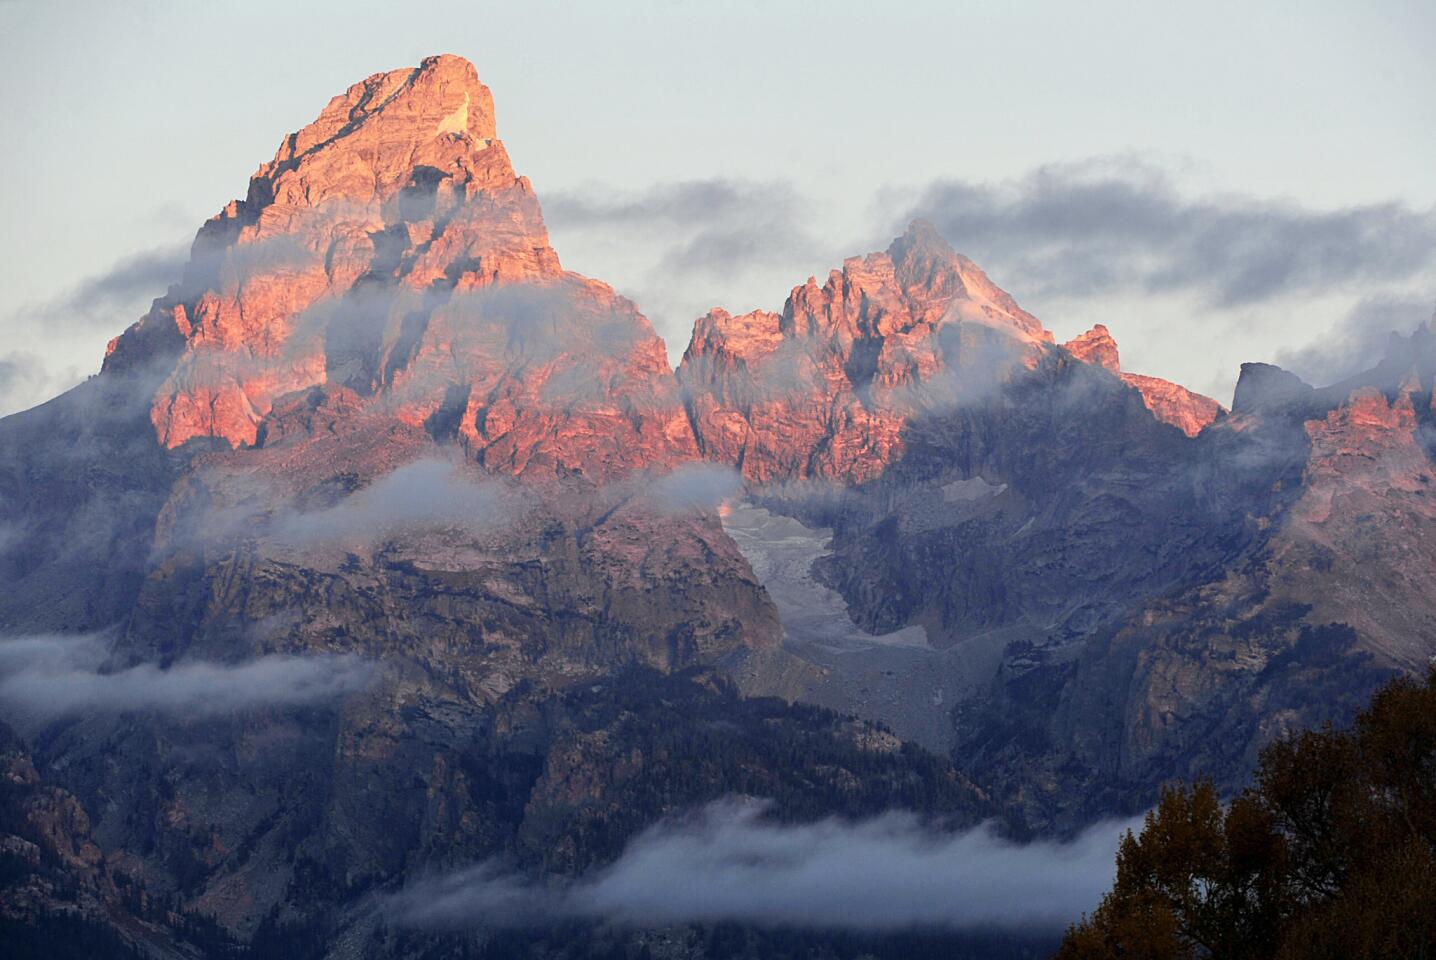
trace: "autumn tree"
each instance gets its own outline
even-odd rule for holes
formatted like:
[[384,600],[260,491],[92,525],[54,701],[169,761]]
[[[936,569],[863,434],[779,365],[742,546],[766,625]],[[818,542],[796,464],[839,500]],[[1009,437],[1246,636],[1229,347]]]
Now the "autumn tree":
[[1436,670],[1434,666],[1422,684],[1400,678],[1379,692],[1349,731],[1321,729],[1273,744],[1263,754],[1253,787],[1224,806],[1210,782],[1167,788],[1138,835],[1128,833],[1119,848],[1116,882],[1095,912],[1070,930],[1058,954],[1059,960],[1229,958],[1233,960],[1345,958],[1436,958]]

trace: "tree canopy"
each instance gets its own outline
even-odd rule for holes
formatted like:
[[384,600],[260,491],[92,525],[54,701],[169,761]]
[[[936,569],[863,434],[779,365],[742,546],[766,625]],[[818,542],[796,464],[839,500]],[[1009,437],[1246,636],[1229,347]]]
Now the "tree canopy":
[[1320,729],[1277,742],[1264,750],[1253,785],[1224,805],[1210,782],[1168,787],[1138,834],[1127,833],[1118,851],[1116,883],[1095,911],[1069,930],[1056,960],[1220,958],[1224,960],[1345,960],[1436,957],[1436,669],[1433,665],[1423,682],[1399,678],[1380,691],[1350,730]]

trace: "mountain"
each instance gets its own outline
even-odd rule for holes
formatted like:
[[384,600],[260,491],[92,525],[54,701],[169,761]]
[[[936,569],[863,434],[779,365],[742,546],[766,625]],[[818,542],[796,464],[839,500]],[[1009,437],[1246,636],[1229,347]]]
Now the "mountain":
[[[904,436],[907,453],[877,480],[848,492],[838,506],[789,504],[833,529],[832,555],[818,569],[845,598],[856,620],[878,633],[921,623],[936,646],[991,660],[990,681],[957,705],[954,757],[982,783],[1037,824],[1062,824],[1114,809],[1139,810],[1171,776],[1214,778],[1223,789],[1239,786],[1263,745],[1286,732],[1350,717],[1387,676],[1421,670],[1436,651],[1427,559],[1435,546],[1427,489],[1432,477],[1431,406],[1436,377],[1430,327],[1397,344],[1380,368],[1320,391],[1273,367],[1245,366],[1232,410],[1191,438],[1135,411],[1130,391],[1101,364],[1044,363],[1000,404],[914,421]],[[1081,415],[1064,414],[1051,398],[1080,396]]]
[[[848,259],[820,288],[814,278],[793,290],[781,313],[758,311],[735,317],[718,308],[699,320],[677,373],[700,450],[710,459],[736,464],[748,480],[759,483],[818,478],[858,483],[880,475],[904,454],[903,428],[916,417],[982,401],[1020,370],[1030,369],[1053,350],[1053,335],[969,260],[953,251],[930,224],[917,220],[886,251]],[[1064,346],[1066,354],[1111,370],[1137,391],[1155,418],[1193,436],[1218,416],[1219,404],[1168,381],[1119,372],[1116,345],[1103,325]]]
[[[700,317],[678,370],[639,309],[604,284],[564,270],[547,237],[538,200],[499,142],[492,98],[467,60],[445,55],[350,86],[252,176],[247,192],[200,228],[182,278],[109,346],[100,375],[0,427],[0,696],[18,734],[0,742],[12,772],[0,823],[2,916],[42,948],[62,919],[83,918],[86,937],[167,956],[566,956],[600,934],[590,924],[543,933],[413,931],[374,906],[436,873],[495,863],[546,883],[592,874],[654,823],[735,793],[771,800],[770,818],[793,823],[906,809],[953,829],[997,816],[1015,833],[1056,835],[1148,803],[1166,778],[1201,774],[1237,786],[1260,746],[1283,731],[1349,715],[1381,681],[1436,654],[1431,483],[1436,334],[1422,329],[1367,375],[1320,390],[1265,364],[1244,366],[1231,411],[1168,381],[1126,373],[1103,325],[1064,345],[923,221],[890,245],[795,288],[781,311]],[[793,947],[788,932],[697,923],[661,932],[603,928],[612,950],[676,956],[763,956]],[[830,956],[1019,955],[1026,945],[938,933],[920,944],[889,934],[822,940]]]
[[1195,436],[1225,411],[1216,401],[1191,391],[1180,385],[1158,378],[1121,371],[1118,347],[1106,326],[1098,323],[1090,330],[1063,345],[1074,356],[1084,361],[1097,364],[1117,374],[1124,383],[1137,389],[1147,407],[1157,419],[1180,429],[1189,436]]
[[606,285],[561,270],[529,182],[516,174],[496,133],[492,97],[467,60],[441,55],[414,68],[374,75],[331,101],[314,123],[286,138],[273,159],[252,175],[246,200],[232,202],[200,230],[184,280],[108,348],[106,372],[162,363],[167,369],[149,410],[160,444],[173,449],[196,437],[220,437],[234,446],[256,446],[277,399],[310,388],[415,428],[456,435],[470,454],[493,470],[512,473],[569,469],[601,478],[618,470],[673,463],[692,454],[692,439],[676,397],[662,342],[642,315]]

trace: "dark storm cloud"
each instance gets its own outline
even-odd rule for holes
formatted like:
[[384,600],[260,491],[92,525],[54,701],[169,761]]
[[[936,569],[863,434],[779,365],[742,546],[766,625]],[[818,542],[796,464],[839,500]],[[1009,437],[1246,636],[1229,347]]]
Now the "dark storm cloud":
[[332,699],[367,688],[377,676],[376,664],[351,655],[290,656],[271,655],[236,664],[185,662],[163,669],[151,663],[111,672],[101,670],[106,654],[103,638],[97,637],[23,637],[0,641],[0,704],[19,718],[49,718],[63,715],[144,711],[194,716],[227,713],[242,709],[312,703]]
[[780,825],[764,821],[762,804],[730,801],[711,805],[694,818],[659,824],[637,837],[614,864],[568,886],[538,885],[488,864],[416,884],[384,904],[388,913],[402,923],[420,927],[527,926],[567,919],[590,919],[635,926],[728,921],[766,925],[884,931],[912,927],[1062,927],[1093,907],[1112,880],[1115,850],[1124,825],[1108,824],[1093,827],[1069,843],[1012,843],[987,826],[960,833],[937,832],[907,813],[890,813],[858,823],[833,819],[802,825]]
[[[1091,161],[1082,164],[1044,166],[1017,180],[997,184],[945,179],[932,183],[907,203],[903,221],[916,215],[932,220],[955,246],[1026,294],[1094,296],[1119,290],[1193,292],[1217,307],[1235,307],[1289,295],[1306,295],[1421,278],[1436,265],[1436,210],[1418,210],[1397,202],[1323,210],[1238,195],[1191,198],[1183,195],[1165,172],[1133,162]],[[903,203],[892,195],[886,203]]]

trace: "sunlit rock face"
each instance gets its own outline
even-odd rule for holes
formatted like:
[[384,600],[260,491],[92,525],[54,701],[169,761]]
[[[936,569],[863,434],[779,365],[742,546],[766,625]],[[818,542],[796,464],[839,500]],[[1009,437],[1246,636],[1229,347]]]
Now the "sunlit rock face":
[[551,246],[529,181],[516,175],[496,134],[492,98],[469,62],[442,55],[413,68],[376,74],[333,99],[312,124],[285,138],[274,158],[253,175],[246,200],[232,202],[200,231],[183,281],[108,349],[106,371],[158,364],[169,369],[152,402],[150,417],[160,443],[174,448],[196,437],[218,437],[235,446],[263,444],[266,420],[280,398],[308,387],[351,390],[362,406],[462,443],[480,462],[508,473],[575,471],[601,479],[641,465],[665,465],[693,455],[695,445],[671,378],[663,343],[635,307],[604,284],[563,271]]
[[876,476],[903,453],[903,427],[918,413],[980,401],[998,390],[1016,370],[1030,368],[1050,345],[1052,337],[972,262],[954,252],[929,224],[917,221],[884,252],[849,259],[820,286],[815,279],[794,288],[781,314],[759,311],[736,317],[717,309],[698,321],[678,373],[698,441],[706,458],[737,464],[746,478],[758,482],[812,478],[860,481]]
[[1147,407],[1158,420],[1176,427],[1189,436],[1195,436],[1206,426],[1214,421],[1222,411],[1222,407],[1214,400],[1167,380],[1122,371],[1117,344],[1104,324],[1097,324],[1092,329],[1063,345],[1064,349],[1080,360],[1100,366],[1119,376],[1122,381],[1138,391]]

